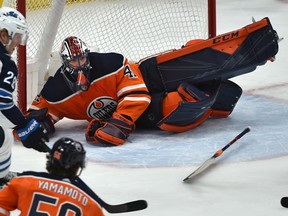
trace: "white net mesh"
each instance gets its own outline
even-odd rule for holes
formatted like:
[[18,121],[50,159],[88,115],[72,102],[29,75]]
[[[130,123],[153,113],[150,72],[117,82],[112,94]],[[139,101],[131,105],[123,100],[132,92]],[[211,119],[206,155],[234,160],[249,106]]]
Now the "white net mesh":
[[[79,6],[75,4],[65,8],[63,17],[60,26],[63,30],[66,26],[70,26],[69,31],[65,31],[66,35],[77,35],[92,46],[98,47],[101,52],[107,52],[114,51],[119,52],[130,58],[137,59],[162,51],[180,46],[188,40],[196,37],[207,37],[207,7],[204,0],[157,0],[121,0],[99,1],[92,1],[81,4],[82,11],[77,10]],[[85,17],[88,26],[84,26],[80,21],[70,23],[69,19],[64,17],[69,17],[72,11],[80,17]],[[61,33],[58,32],[57,38],[61,38]],[[60,41],[56,41],[55,45],[59,45]]]
[[[58,52],[60,45],[64,38],[73,35],[78,37],[85,41],[90,48],[102,52],[117,52],[122,54],[132,60],[136,61],[156,53],[175,48],[179,48],[189,40],[197,38],[208,38],[208,0],[68,0],[64,1],[56,0],[26,0],[26,17],[30,31],[29,38],[27,45],[28,75],[27,84],[27,98],[30,102],[34,98],[43,84],[48,75],[51,75],[58,65],[50,59],[50,64],[48,68],[50,53]],[[17,0],[4,0],[4,6],[8,6],[17,8]],[[35,76],[28,74],[32,67],[37,74],[38,81],[35,89]],[[62,9],[55,4],[65,4],[62,15]],[[56,14],[59,10],[60,16],[55,19]],[[40,65],[35,66],[35,62]],[[55,68],[51,67],[52,64]]]
[[[62,40],[66,37],[72,35],[78,36],[82,39],[91,47],[95,47],[99,48],[101,52],[119,52],[130,58],[137,59],[169,49],[173,48],[177,48],[189,40],[195,38],[208,38],[208,14],[207,1],[203,0],[100,0],[83,0],[73,1],[69,0],[66,4],[52,49],[52,51],[58,51]],[[52,3],[52,0],[27,0],[27,9],[26,16],[30,31],[29,40],[27,46],[27,52],[28,58],[35,58]],[[15,0],[9,0],[9,5],[15,5]]]

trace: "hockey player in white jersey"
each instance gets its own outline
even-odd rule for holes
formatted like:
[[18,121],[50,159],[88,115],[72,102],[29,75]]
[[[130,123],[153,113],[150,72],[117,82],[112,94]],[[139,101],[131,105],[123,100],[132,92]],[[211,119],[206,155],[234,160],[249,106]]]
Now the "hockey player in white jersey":
[[13,127],[19,138],[25,147],[34,149],[41,152],[47,152],[49,148],[46,146],[45,141],[48,141],[48,136],[46,131],[42,125],[42,123],[38,123],[33,117],[25,117],[19,109],[14,103],[12,94],[15,89],[18,73],[17,67],[11,56],[18,45],[25,45],[28,37],[28,30],[25,18],[20,12],[12,8],[6,7],[2,7],[0,10],[0,185],[4,184],[13,177],[13,173],[9,171],[9,169],[11,162],[11,149],[14,139],[12,132]]

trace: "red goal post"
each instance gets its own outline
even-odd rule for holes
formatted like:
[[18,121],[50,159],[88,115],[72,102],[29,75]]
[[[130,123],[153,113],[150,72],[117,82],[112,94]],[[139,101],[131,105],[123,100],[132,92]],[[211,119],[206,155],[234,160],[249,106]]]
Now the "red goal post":
[[102,52],[119,52],[126,56],[131,60],[138,60],[150,55],[170,49],[179,48],[189,40],[198,38],[205,39],[216,35],[216,0],[65,0],[4,0],[3,5],[16,8],[26,16],[29,28],[29,39],[26,47],[19,47],[17,54],[17,59],[19,71],[19,76],[17,96],[18,104],[24,113],[27,107],[42,87],[48,76],[53,74],[58,66],[61,64],[57,55],[61,42],[65,37],[73,35],[77,36],[85,41],[92,50]]

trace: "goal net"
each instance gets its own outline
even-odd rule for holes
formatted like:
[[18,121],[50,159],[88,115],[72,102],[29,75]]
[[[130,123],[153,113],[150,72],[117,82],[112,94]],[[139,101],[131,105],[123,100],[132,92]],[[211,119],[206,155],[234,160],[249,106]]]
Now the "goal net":
[[[54,74],[61,63],[57,53],[63,40],[69,36],[76,36],[85,41],[92,51],[105,52],[117,52],[122,54],[131,60],[137,61],[145,57],[170,49],[179,48],[189,40],[199,38],[204,39],[215,35],[215,0],[68,0],[64,1],[56,0],[25,0],[5,0],[3,5],[18,8],[23,8],[19,4],[26,4],[26,17],[29,28],[29,39],[26,47],[27,67],[27,88],[20,90],[21,92],[26,91],[28,103],[30,103],[42,87],[48,76]],[[19,56],[18,59],[23,57]]]

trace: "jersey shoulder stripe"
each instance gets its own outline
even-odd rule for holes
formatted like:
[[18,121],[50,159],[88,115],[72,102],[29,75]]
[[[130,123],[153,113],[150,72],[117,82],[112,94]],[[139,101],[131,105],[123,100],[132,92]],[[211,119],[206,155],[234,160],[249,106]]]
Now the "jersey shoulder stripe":
[[116,53],[97,53],[91,52],[93,53],[89,53],[89,57],[91,66],[91,81],[98,79],[104,76],[106,76],[117,71],[121,68],[122,68],[125,62],[125,59],[123,55]]

